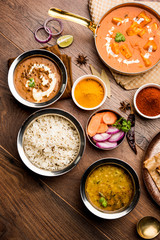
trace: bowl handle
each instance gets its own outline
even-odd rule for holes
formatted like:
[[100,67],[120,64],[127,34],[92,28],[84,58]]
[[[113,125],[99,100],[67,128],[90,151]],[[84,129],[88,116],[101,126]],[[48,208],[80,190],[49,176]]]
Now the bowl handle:
[[95,34],[97,25],[90,20],[86,18],[80,16],[63,10],[56,8],[50,8],[48,12],[48,13],[51,17],[63,19],[77,23],[82,25],[88,28]]

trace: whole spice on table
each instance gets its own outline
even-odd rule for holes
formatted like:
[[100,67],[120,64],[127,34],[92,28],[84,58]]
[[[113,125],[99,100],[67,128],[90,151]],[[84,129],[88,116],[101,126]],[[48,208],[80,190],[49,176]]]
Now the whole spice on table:
[[86,65],[88,61],[88,60],[87,56],[82,55],[84,54],[79,54],[77,58],[76,57],[76,61],[77,65],[81,66],[82,65]]
[[107,97],[110,98],[111,97],[111,93],[110,82],[109,78],[104,69],[102,69],[100,77],[104,82],[106,84],[107,90]]
[[78,104],[82,106],[83,107],[88,108],[92,108],[98,106],[102,101],[104,97],[104,90],[102,86],[98,81],[91,79],[83,79],[85,80],[80,81],[75,88],[74,93],[75,98]]
[[155,116],[159,114],[160,114],[160,89],[153,87],[149,87],[142,89],[138,94],[136,100],[137,107],[142,114],[149,116]]
[[129,115],[127,120],[131,122],[131,128],[127,133],[126,137],[129,145],[136,155],[137,153],[137,151],[135,143],[135,115],[131,106],[131,113]]
[[121,102],[120,103],[121,106],[119,108],[121,111],[126,112],[126,111],[131,109],[131,107],[130,103],[126,100]]
[[102,69],[101,74],[90,64],[89,66],[92,73],[94,75],[102,79],[106,85],[107,89],[107,97],[110,98],[111,96],[111,91],[110,82],[109,78],[104,69]]

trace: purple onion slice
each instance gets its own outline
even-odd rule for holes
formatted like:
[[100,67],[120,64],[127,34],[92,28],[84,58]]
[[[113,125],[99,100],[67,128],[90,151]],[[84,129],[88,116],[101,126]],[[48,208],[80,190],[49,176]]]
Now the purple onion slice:
[[123,138],[125,134],[123,131],[119,131],[119,132],[111,135],[111,137],[107,140],[112,143],[114,142],[117,142]]
[[34,33],[35,38],[38,42],[43,43],[47,43],[52,37],[52,33],[50,29],[48,27],[47,30],[48,28],[48,33],[49,35],[47,39],[43,40],[39,39],[37,36],[37,32],[42,29],[44,29],[44,27],[42,26],[37,29],[36,30]]
[[47,33],[49,33],[47,25],[48,22],[53,21],[57,21],[59,23],[60,29],[57,33],[52,33],[51,31],[51,35],[53,36],[57,36],[61,34],[63,30],[63,25],[61,20],[54,18],[51,17],[47,19],[44,23],[44,28]]
[[92,139],[94,140],[92,141],[99,142],[103,142],[107,140],[111,137],[111,134],[105,133],[102,133],[94,135]]
[[104,141],[106,142],[96,142],[96,146],[102,149],[111,149],[116,147],[117,146],[117,142],[114,142],[112,143],[108,141]]

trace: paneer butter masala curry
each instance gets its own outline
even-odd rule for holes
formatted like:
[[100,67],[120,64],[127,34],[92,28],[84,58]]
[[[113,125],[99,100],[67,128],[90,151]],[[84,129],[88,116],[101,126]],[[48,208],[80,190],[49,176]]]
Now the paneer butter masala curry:
[[53,98],[58,92],[61,86],[61,75],[60,71],[54,62],[49,59],[44,57],[36,56],[37,57],[32,57],[28,58],[23,61],[16,67],[14,75],[14,81],[16,89],[20,96],[27,100],[27,101],[39,103],[37,102],[45,102]]
[[141,8],[132,6],[128,7],[127,6],[116,9],[111,12],[101,20],[100,25],[97,30],[96,44],[99,53],[103,60],[113,68],[117,70],[130,73],[132,72],[134,73],[146,70],[156,64],[160,58],[160,22],[154,15],[147,11]]

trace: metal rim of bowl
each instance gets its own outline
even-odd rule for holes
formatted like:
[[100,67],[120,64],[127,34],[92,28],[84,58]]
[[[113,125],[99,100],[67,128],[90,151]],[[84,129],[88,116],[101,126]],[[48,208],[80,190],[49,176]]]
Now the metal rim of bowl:
[[160,85],[153,83],[148,83],[141,86],[141,87],[137,89],[137,91],[135,92],[133,100],[134,106],[136,110],[139,114],[141,116],[147,119],[156,119],[160,118],[160,114],[155,116],[148,116],[144,114],[141,112],[140,111],[137,106],[136,101],[136,99],[138,95],[141,91],[142,90],[149,87],[154,87],[158,89],[160,89]]
[[[146,239],[152,239],[159,235],[160,231],[160,227],[159,220],[156,218],[152,216],[146,216],[144,217],[143,217],[138,221],[136,225],[137,231],[137,232],[141,238]],[[143,219],[147,220],[145,219],[149,220],[147,219],[153,219],[151,220],[157,223],[158,226],[159,224],[159,231],[152,237],[148,236],[148,237],[143,235],[142,230],[140,224],[141,226],[141,223],[145,220]]]
[[[76,105],[83,110],[88,110],[88,111],[92,110],[96,110],[98,108],[103,105],[106,100],[107,96],[107,87],[102,79],[97,76],[89,74],[88,75],[84,75],[80,77],[74,82],[71,93],[72,97],[73,100]],[[74,94],[75,88],[79,82],[84,80],[86,79],[92,79],[98,81],[102,86],[105,92],[104,95],[104,97],[100,104],[95,107],[90,108],[82,107],[76,100]]]
[[[8,76],[8,85],[10,90],[12,94],[15,98],[18,101],[22,104],[28,107],[36,108],[40,108],[48,106],[52,104],[58,100],[61,97],[65,90],[67,83],[67,73],[66,68],[64,64],[58,56],[53,53],[46,50],[40,49],[36,49],[34,50],[28,51],[23,53],[16,58],[11,65],[9,69]],[[56,64],[56,65],[60,71],[62,79],[62,82],[61,87],[57,94],[51,99],[45,102],[39,103],[30,102],[26,100],[21,96],[20,96],[15,87],[14,80],[14,72],[19,63],[23,61],[25,59],[31,57],[35,57],[33,56],[38,56],[47,58]]]
[[96,111],[89,117],[89,118],[86,125],[86,135],[90,143],[95,147],[100,150],[107,151],[109,151],[115,149],[121,145],[124,140],[126,136],[126,132],[123,138],[122,137],[122,141],[121,139],[120,142],[116,147],[107,149],[99,148],[101,147],[96,146],[96,144],[94,144],[94,142],[90,139],[92,138],[88,136],[87,129],[89,123],[92,117],[97,113],[110,111],[114,113],[120,117],[121,118],[122,116],[117,112],[113,110],[109,109],[104,109]]
[[[24,164],[31,170],[36,173],[43,176],[47,176],[50,177],[62,175],[68,172],[74,168],[77,165],[81,158],[84,152],[86,144],[85,134],[83,129],[81,125],[75,117],[69,113],[60,109],[58,109],[54,108],[54,109],[49,108],[47,109],[39,110],[29,116],[23,123],[18,133],[17,140],[17,147],[19,155]],[[62,169],[54,171],[49,170],[45,170],[37,167],[30,162],[25,153],[23,147],[23,138],[25,131],[32,121],[41,116],[45,116],[43,115],[56,115],[61,116],[65,118],[71,122],[76,128],[79,134],[80,142],[79,152],[78,153],[74,161],[66,167]]]
[[[89,166],[83,175],[81,180],[80,187],[80,192],[81,198],[84,204],[89,211],[96,216],[101,218],[111,220],[120,218],[128,214],[134,209],[138,202],[140,195],[140,187],[139,180],[137,174],[133,168],[127,163],[117,158],[111,158],[105,158],[98,160]],[[121,209],[109,213],[109,210],[108,212],[104,212],[97,209],[91,204],[87,198],[85,191],[85,185],[87,178],[92,171],[98,167],[102,165],[106,165],[107,164],[115,165],[121,167],[127,171],[131,177],[134,185],[134,194],[133,198],[131,202],[126,208],[121,211]]]
[[106,61],[104,61],[99,52],[96,44],[96,40],[97,34],[98,26],[100,26],[101,22],[103,19],[105,17],[111,12],[118,8],[128,6],[138,7],[143,8],[143,9],[148,11],[155,16],[159,21],[160,23],[160,14],[155,10],[151,7],[142,3],[134,2],[125,2],[127,3],[122,3],[115,6],[111,8],[106,12],[104,14],[100,19],[97,25],[95,36],[95,46],[98,54],[103,63],[112,70],[117,73],[124,75],[128,75],[135,76],[141,74],[143,74],[152,69],[160,62],[160,59],[151,67],[145,70],[138,72],[124,72],[114,68],[115,67],[110,66]]

